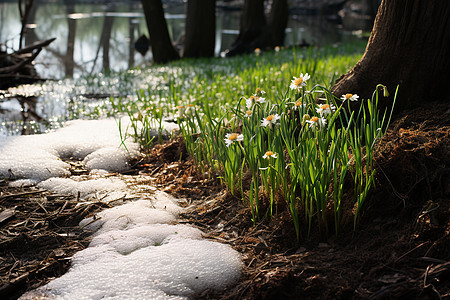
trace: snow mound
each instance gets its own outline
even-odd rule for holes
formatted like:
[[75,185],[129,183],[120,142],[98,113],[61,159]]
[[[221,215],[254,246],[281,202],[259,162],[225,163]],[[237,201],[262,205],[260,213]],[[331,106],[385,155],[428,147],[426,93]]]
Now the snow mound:
[[122,181],[117,179],[111,178],[100,178],[81,181],[77,181],[73,179],[69,178],[51,178],[37,184],[38,187],[52,191],[56,193],[66,194],[70,194],[76,196],[80,195],[81,198],[86,198],[90,196],[97,196],[97,198],[101,198],[100,193],[102,193],[122,190],[126,188],[126,184]]
[[21,299],[79,299],[134,299],[138,300],[153,299],[188,299],[191,295],[202,292],[208,289],[219,290],[235,282],[240,277],[242,265],[239,253],[227,245],[202,239],[202,231],[187,225],[174,224],[177,212],[157,207],[160,200],[170,207],[170,202],[176,201],[165,193],[159,192],[150,200],[139,200],[105,210],[99,213],[94,217],[83,220],[80,224],[84,229],[95,231],[89,247],[75,254],[72,260],[72,267],[67,273],[44,286],[24,295]]
[[90,247],[94,247],[102,245],[109,245],[114,248],[114,250],[122,254],[128,254],[138,249],[149,246],[156,246],[166,244],[172,240],[182,238],[186,238],[198,240],[202,238],[202,232],[198,229],[189,226],[183,225],[154,224],[140,226],[127,230],[112,230],[98,235],[93,238],[90,244]]
[[80,226],[89,231],[101,233],[112,230],[124,230],[133,228],[137,225],[165,223],[168,224],[176,220],[176,216],[168,211],[154,208],[152,201],[148,200],[137,200],[139,201],[132,202],[105,210],[99,213],[95,217],[87,218],[80,223]]
[[46,294],[48,300],[54,298],[59,299],[182,299],[194,293],[199,293],[207,289],[222,289],[239,278],[241,265],[240,259],[236,251],[225,245],[210,241],[186,239],[176,239],[164,245],[145,247],[123,256],[106,245],[89,248],[77,253],[74,258],[71,270],[63,276],[52,281],[43,288],[37,290]]
[[62,159],[68,159],[83,160],[89,170],[100,169],[110,171],[123,171],[129,168],[129,161],[138,155],[139,144],[126,141],[127,151],[122,146],[118,127],[115,120],[106,119],[104,120],[79,120],[68,122],[65,127],[53,132],[39,135],[25,136],[9,136],[0,138],[0,176],[12,179],[31,179],[37,181],[42,181],[54,177],[62,177],[70,175],[68,163],[62,161]]

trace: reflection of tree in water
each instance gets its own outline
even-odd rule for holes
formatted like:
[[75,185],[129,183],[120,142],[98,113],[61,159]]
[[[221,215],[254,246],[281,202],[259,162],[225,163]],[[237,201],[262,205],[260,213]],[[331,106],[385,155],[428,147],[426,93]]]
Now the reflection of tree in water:
[[[114,21],[114,17],[113,17],[105,13],[102,30],[99,41],[99,43],[96,54],[91,72],[91,74],[93,73],[100,50],[101,47],[103,51],[102,71],[108,73],[110,70],[110,59],[109,55],[110,49],[111,33]],[[107,12],[114,12],[116,6],[112,5],[108,7]]]
[[65,73],[66,77],[72,78],[74,73],[74,51],[75,47],[76,25],[76,20],[70,17],[71,14],[75,13],[75,8],[73,4],[69,0],[65,0],[64,3],[66,7],[67,17],[68,32],[66,53],[64,61]]

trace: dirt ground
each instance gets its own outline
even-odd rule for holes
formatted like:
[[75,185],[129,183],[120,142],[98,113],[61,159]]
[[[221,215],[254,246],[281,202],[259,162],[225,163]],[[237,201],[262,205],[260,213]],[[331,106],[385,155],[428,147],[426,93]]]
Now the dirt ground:
[[[151,176],[153,185],[177,197],[189,199],[195,208],[181,216],[181,222],[191,223],[204,231],[207,238],[230,244],[242,254],[244,264],[243,275],[237,284],[221,292],[207,291],[193,298],[200,299],[450,299],[450,200],[449,152],[450,118],[450,104],[437,104],[408,112],[398,117],[380,143],[375,160],[376,171],[376,185],[369,198],[358,228],[354,232],[351,216],[352,203],[345,204],[348,210],[340,235],[323,238],[315,231],[307,238],[304,233],[297,243],[291,219],[286,210],[280,208],[276,217],[253,224],[249,209],[238,199],[231,196],[215,178],[200,176],[179,139],[154,147],[147,157],[136,163],[132,172]],[[77,225],[80,220],[108,206],[99,202],[79,207],[76,197],[54,194],[34,188],[11,188],[5,180],[0,185],[0,299],[15,299],[28,290],[35,288],[64,273],[70,265],[70,256],[88,245],[89,239]],[[84,171],[74,164],[73,174]]]

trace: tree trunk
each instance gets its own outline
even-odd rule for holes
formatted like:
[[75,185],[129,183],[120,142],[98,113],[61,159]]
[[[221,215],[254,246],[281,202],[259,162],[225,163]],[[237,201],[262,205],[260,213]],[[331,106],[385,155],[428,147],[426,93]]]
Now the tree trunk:
[[[75,48],[76,26],[76,20],[72,18],[68,17],[67,19],[68,25],[68,32],[67,43],[66,54],[64,58],[65,76],[69,78],[73,78],[74,72],[74,52]],[[65,1],[66,9],[66,13],[69,15],[75,12],[74,4],[68,2],[70,1]]]
[[165,63],[169,61],[178,59],[179,55],[173,46],[169,34],[166,21],[164,16],[164,12],[161,0],[141,0],[142,3],[148,29],[152,48],[153,57],[154,63]]
[[186,30],[184,45],[184,57],[213,57],[215,48],[215,14],[216,0],[188,0],[187,5]]
[[252,52],[257,48],[265,48],[271,45],[271,36],[268,24],[267,23],[264,12],[264,0],[245,0],[240,22],[240,32],[236,40],[227,54],[227,56],[231,56],[239,54],[248,53]]
[[114,17],[110,16],[105,16],[102,33],[101,36],[101,42],[103,53],[102,66],[102,70],[107,73],[110,72],[110,59],[109,54],[111,38],[112,27],[114,22]]
[[[134,67],[134,50],[135,36],[134,38],[135,28],[136,26],[134,21],[136,20],[133,18],[129,18],[128,27],[129,25],[129,49],[128,54],[129,52],[128,63],[128,68],[130,69]],[[131,3],[130,5],[130,11],[131,9]]]
[[388,105],[392,103],[392,93],[399,84],[399,92],[396,107],[402,109],[425,102],[449,100],[450,94],[447,90],[448,74],[450,67],[450,1],[412,0],[408,1],[396,0],[383,0],[378,11],[373,30],[368,42],[365,53],[359,62],[335,84],[331,91],[338,97],[348,93],[357,94],[365,98],[369,98],[378,83],[386,85],[391,94],[381,105]]
[[[25,36],[24,35],[25,41],[25,47],[29,46],[39,41],[39,39],[37,35],[36,34],[35,28],[27,28]],[[27,23],[30,24],[35,24],[36,22],[36,16],[38,5],[33,5],[30,11],[27,19]],[[46,38],[48,37],[43,37]]]
[[27,28],[26,26],[28,21],[28,17],[30,13],[33,6],[33,0],[25,0],[25,4],[23,6],[22,1],[23,0],[19,0],[18,5],[19,5],[19,9],[20,17],[22,25],[20,33],[19,48],[20,49],[22,49],[24,38],[26,34],[26,30]]
[[271,12],[269,18],[269,22],[271,30],[271,41],[273,46],[284,46],[285,32],[288,21],[288,5],[287,0],[273,0],[271,8]]

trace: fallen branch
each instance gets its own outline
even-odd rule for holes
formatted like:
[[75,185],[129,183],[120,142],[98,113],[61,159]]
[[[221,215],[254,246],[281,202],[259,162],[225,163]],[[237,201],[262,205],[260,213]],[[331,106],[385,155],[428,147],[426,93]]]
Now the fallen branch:
[[47,46],[55,40],[57,38],[52,38],[44,41],[40,41],[33,43],[33,44],[21,49],[14,52],[13,54],[20,54],[29,53],[36,49],[45,47]]
[[21,61],[21,62],[14,65],[2,68],[0,68],[0,73],[9,74],[10,74],[18,70],[28,63],[29,63],[35,59],[40,52],[41,52],[42,48],[39,48],[33,55],[26,59]]

